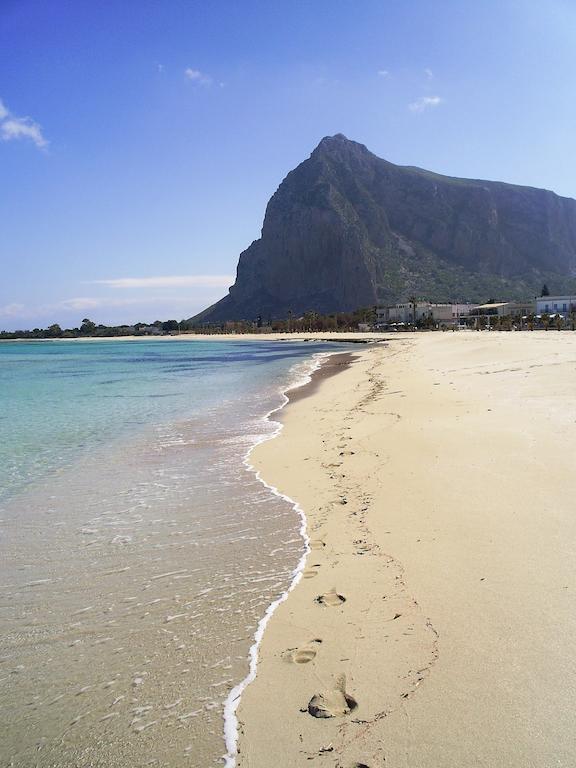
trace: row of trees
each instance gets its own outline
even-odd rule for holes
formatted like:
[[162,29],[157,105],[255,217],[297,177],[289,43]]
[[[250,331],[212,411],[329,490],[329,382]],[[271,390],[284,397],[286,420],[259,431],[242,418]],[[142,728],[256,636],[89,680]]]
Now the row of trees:
[[358,328],[359,323],[374,324],[376,317],[375,307],[359,309],[353,312],[332,313],[327,315],[311,311],[295,318],[291,312],[286,319],[272,320],[258,316],[252,321],[245,321],[203,324],[193,323],[189,320],[180,320],[156,321],[152,323],[138,323],[131,325],[108,326],[96,323],[85,317],[79,327],[64,329],[59,324],[53,324],[46,328],[37,328],[30,330],[19,330],[12,332],[0,331],[0,339],[51,339],[66,338],[140,336],[182,333],[260,333],[269,331],[281,333],[287,332],[346,331]]
[[572,311],[568,317],[564,317],[560,315],[556,315],[542,314],[539,318],[534,314],[528,315],[525,319],[511,316],[493,317],[481,316],[478,320],[478,328],[482,330],[488,328],[499,331],[524,330],[535,330],[542,329],[547,331],[550,330],[576,330],[576,311]]
[[148,335],[155,329],[158,333],[205,333],[219,334],[224,333],[303,332],[326,331],[345,331],[358,328],[359,323],[371,325],[376,321],[376,311],[374,307],[348,312],[326,314],[310,311],[298,317],[289,312],[286,319],[265,319],[257,315],[254,320],[228,321],[220,323],[201,323],[184,320],[156,321],[150,324],[138,323],[132,326],[114,326],[96,325],[88,320],[84,320],[80,328],[62,330],[57,324],[45,329],[35,329],[31,331],[16,331],[15,334],[43,338],[95,336]]
[[345,312],[326,314],[310,311],[296,317],[290,311],[286,319],[265,319],[258,315],[254,321],[242,321],[194,325],[188,323],[185,329],[195,332],[218,333],[234,332],[239,333],[251,333],[274,332],[280,333],[301,332],[321,332],[357,330],[359,324],[373,325],[376,320],[376,307],[359,308],[352,312]]
[[115,337],[139,335],[161,334],[179,332],[188,322],[175,320],[163,321],[158,320],[151,323],[138,323],[131,325],[108,326],[101,324],[97,324],[85,317],[80,326],[64,329],[58,324],[53,324],[46,328],[35,328],[31,330],[17,330],[13,332],[0,331],[0,339],[48,339],[94,337]]
[[[155,321],[151,323],[137,323],[133,325],[106,326],[85,318],[79,327],[64,329],[56,323],[45,329],[40,328],[10,332],[0,331],[0,339],[42,339],[137,336],[186,333],[249,333],[332,332],[357,330],[361,323],[372,327],[376,321],[376,307],[366,307],[354,311],[326,314],[310,311],[295,318],[291,312],[286,319],[265,320],[259,315],[252,321],[244,321],[204,324],[193,323],[189,320]],[[489,327],[495,330],[530,329],[542,328],[546,330],[576,329],[576,311],[573,311],[567,319],[560,316],[542,315],[539,319],[533,314],[524,320],[517,317],[479,317],[477,328]],[[438,327],[438,322],[431,317],[423,317],[412,325],[418,329],[430,330]],[[416,299],[410,299],[415,317]]]

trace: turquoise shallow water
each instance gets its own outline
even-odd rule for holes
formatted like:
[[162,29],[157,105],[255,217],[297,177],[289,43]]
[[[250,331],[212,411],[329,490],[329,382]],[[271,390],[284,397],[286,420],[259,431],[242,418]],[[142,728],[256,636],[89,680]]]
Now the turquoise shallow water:
[[253,406],[255,415],[261,401],[277,394],[294,363],[328,346],[290,343],[151,341],[28,342],[0,344],[0,500],[21,490],[23,486],[54,470],[74,461],[79,454],[148,426],[207,412],[226,402],[245,403],[246,409]]
[[221,765],[224,750],[222,715],[226,695],[248,672],[248,652],[257,624],[267,608],[287,587],[303,550],[298,517],[288,502],[272,494],[242,462],[251,447],[278,429],[265,415],[284,402],[283,389],[305,379],[320,353],[339,351],[334,345],[295,343],[164,341],[93,341],[0,344],[0,763],[19,767],[73,765],[82,768],[151,765],[168,767]]

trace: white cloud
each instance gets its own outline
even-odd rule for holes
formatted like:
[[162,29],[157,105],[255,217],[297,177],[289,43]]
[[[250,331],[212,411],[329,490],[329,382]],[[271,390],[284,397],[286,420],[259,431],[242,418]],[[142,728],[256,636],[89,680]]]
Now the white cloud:
[[170,304],[174,302],[181,302],[190,303],[190,296],[185,296],[163,295],[161,296],[145,297],[141,295],[136,297],[123,297],[119,298],[103,297],[79,297],[63,300],[52,304],[48,304],[38,307],[38,314],[44,315],[49,312],[59,311],[88,311],[103,308],[119,308],[135,306],[148,306],[160,304]]
[[48,316],[60,312],[86,312],[99,309],[128,307],[135,306],[150,306],[160,304],[172,304],[173,302],[190,303],[190,296],[164,296],[153,297],[112,298],[108,297],[76,297],[42,305],[28,306],[17,303],[8,304],[0,308],[0,317],[9,318],[36,318]]
[[427,68],[425,68],[424,71],[424,73],[429,80],[435,79],[434,78],[434,74],[431,69]]
[[11,113],[1,100],[0,102],[0,140],[7,141],[22,139],[26,139],[31,140],[39,149],[44,149],[48,146],[48,142],[44,137],[40,125],[28,117],[17,117]]
[[40,126],[29,118],[7,118],[0,125],[0,135],[4,141],[23,138],[30,139],[38,148],[45,148],[48,144],[42,134]]
[[0,317],[17,317],[22,316],[22,314],[25,310],[25,305],[17,303],[12,303],[4,306],[0,308]]
[[382,78],[385,79],[389,78],[390,76],[390,72],[387,70],[382,69],[377,71],[377,75]]
[[146,277],[136,278],[132,277],[92,281],[95,284],[105,285],[114,288],[160,288],[183,287],[228,287],[234,280],[233,276],[229,275],[187,275],[185,276],[168,276]]
[[36,325],[45,326],[57,321],[64,327],[79,322],[78,318],[87,316],[99,322],[110,324],[130,323],[143,318],[139,315],[158,316],[162,318],[179,316],[190,317],[216,300],[223,294],[218,290],[203,291],[200,296],[192,297],[188,294],[175,293],[152,296],[140,294],[136,297],[96,297],[88,296],[71,298],[51,303],[28,305],[13,303],[0,307],[0,331],[4,327],[12,329]]
[[434,108],[445,102],[440,96],[421,96],[413,102],[408,105],[409,109],[414,112],[422,112],[430,108]]
[[204,73],[197,69],[187,68],[184,73],[187,79],[196,83],[200,85],[207,86],[212,85],[212,77]]
[[73,310],[87,310],[97,308],[102,306],[102,299],[87,297],[80,297],[62,301],[52,306],[56,309]]

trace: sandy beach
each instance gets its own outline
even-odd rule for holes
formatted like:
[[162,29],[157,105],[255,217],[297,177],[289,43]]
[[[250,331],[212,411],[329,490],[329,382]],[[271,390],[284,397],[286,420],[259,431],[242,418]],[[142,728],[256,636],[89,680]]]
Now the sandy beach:
[[[229,341],[252,342],[287,341],[325,341],[359,343],[384,340],[389,335],[382,332],[363,332],[309,331],[311,332],[271,333],[185,333],[169,335],[85,336],[69,338],[43,339],[33,339],[38,343],[66,342],[67,343],[135,341],[144,342],[184,342],[197,341],[224,342]],[[0,343],[9,344],[20,343],[23,339],[0,339]]]
[[244,692],[239,708],[239,767],[248,768],[319,766],[334,768],[439,768],[471,766],[544,767],[576,765],[576,663],[573,647],[576,625],[574,561],[576,550],[576,397],[576,333],[445,333],[398,336],[383,344],[352,349],[353,361],[337,375],[316,382],[310,396],[296,398],[282,413],[284,429],[279,437],[256,448],[251,459],[266,481],[299,503],[306,514],[310,547],[301,581],[274,613],[261,643],[257,677]]

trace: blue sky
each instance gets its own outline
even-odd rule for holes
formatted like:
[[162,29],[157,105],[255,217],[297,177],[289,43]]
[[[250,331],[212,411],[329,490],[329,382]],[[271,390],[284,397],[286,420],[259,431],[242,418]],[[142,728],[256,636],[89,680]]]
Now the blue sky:
[[240,252],[259,236],[266,203],[286,173],[308,156],[322,136],[342,132],[388,160],[458,176],[496,179],[546,188],[576,198],[576,45],[576,3],[571,0],[340,0],[279,1],[109,0],[0,0],[0,330],[60,324],[73,327],[85,316],[104,323],[189,317],[226,293]]

